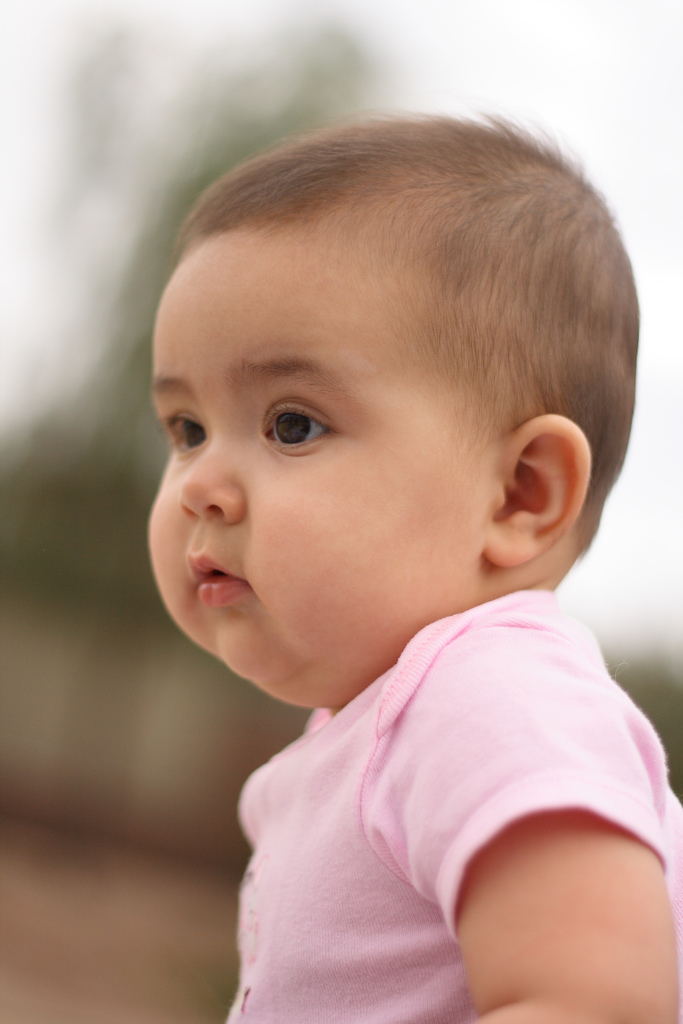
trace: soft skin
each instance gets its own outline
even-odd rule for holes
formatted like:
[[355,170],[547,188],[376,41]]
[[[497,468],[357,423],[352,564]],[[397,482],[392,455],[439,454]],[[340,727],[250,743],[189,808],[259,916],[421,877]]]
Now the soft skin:
[[[150,543],[155,574],[168,611],[191,638],[272,695],[305,706],[343,707],[393,664],[409,639],[425,624],[518,589],[556,586],[581,548],[576,529],[590,473],[589,445],[577,426],[559,415],[542,415],[495,435],[477,415],[473,397],[439,381],[410,357],[405,277],[348,252],[318,231],[270,231],[240,230],[205,240],[183,258],[162,299],[155,336],[155,401],[172,449],[150,522]],[[495,1024],[675,1024],[677,990],[673,926],[661,865],[647,848],[586,815],[556,814],[521,822],[496,838],[476,857],[468,872],[457,922],[470,985],[481,1020]]]
[[[158,408],[174,446],[150,521],[151,552],[160,591],[174,619],[193,639],[274,696],[302,705],[341,707],[395,662],[407,640],[426,623],[480,602],[484,515],[490,499],[474,461],[484,454],[454,428],[453,396],[415,387],[415,373],[394,358],[400,326],[392,315],[392,287],[286,236],[267,237],[237,232],[208,240],[182,262],[163,297],[154,340]],[[215,608],[202,605],[188,560],[198,556],[247,581],[248,587],[231,606]],[[273,435],[274,418],[290,411],[312,418],[311,439],[289,447]],[[206,439],[188,445],[182,433],[184,419],[200,426]],[[317,377],[295,363],[316,365]]]
[[[506,438],[489,437],[475,421],[465,396],[433,380],[406,355],[402,284],[388,270],[381,275],[360,262],[345,260],[337,247],[315,236],[240,230],[206,240],[181,261],[162,299],[155,336],[156,407],[171,439],[172,451],[151,517],[150,544],[156,578],[168,610],[183,630],[236,671],[276,697],[307,706],[341,707],[395,662],[408,640],[425,624],[521,587],[553,586],[572,562],[558,544],[580,511],[590,460],[581,431],[562,417],[542,417]],[[198,566],[212,565],[248,583],[229,605],[209,608],[198,598]],[[278,416],[288,412],[311,418],[310,438],[294,446],[280,443],[273,431]],[[547,472],[519,467],[533,462],[535,447],[546,445]]]
[[484,848],[469,867],[460,903],[458,929],[472,995],[482,1024],[676,1024],[679,1018],[675,932],[661,865],[655,854],[626,834],[587,813],[563,812],[534,816],[517,822]]

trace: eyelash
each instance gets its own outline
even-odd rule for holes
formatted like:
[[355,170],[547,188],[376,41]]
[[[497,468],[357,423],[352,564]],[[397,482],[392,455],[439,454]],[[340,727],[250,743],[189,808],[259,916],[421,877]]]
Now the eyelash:
[[[302,408],[294,405],[288,404],[270,411],[266,420],[266,425],[264,430],[265,436],[281,450],[286,449],[300,449],[319,437],[330,433],[330,429],[321,421]],[[201,445],[206,437],[206,432],[200,423],[190,417],[181,415],[175,415],[162,419],[161,424],[164,432],[173,448],[182,453],[188,452]],[[287,444],[278,439],[275,435],[275,429],[279,417],[288,414],[302,417],[321,428],[321,432],[315,438]],[[186,428],[197,428],[203,435],[202,439],[195,444],[189,443],[184,434]]]
[[203,427],[195,420],[189,417],[180,415],[175,415],[162,420],[162,427],[172,447],[179,452],[187,452],[200,445],[198,444],[190,444],[183,436],[183,431],[185,427],[197,427],[204,435],[203,441],[206,435]]
[[[266,420],[265,436],[281,450],[300,449],[332,431],[319,419],[303,408],[292,404],[285,404],[270,411]],[[279,417],[287,414],[302,417],[321,428],[321,433],[314,438],[288,444],[279,440],[275,435],[275,430]]]

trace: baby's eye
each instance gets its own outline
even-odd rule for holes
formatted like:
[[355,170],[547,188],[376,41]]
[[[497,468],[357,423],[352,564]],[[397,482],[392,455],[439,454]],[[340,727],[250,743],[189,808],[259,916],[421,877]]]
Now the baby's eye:
[[175,417],[167,422],[167,429],[173,445],[182,451],[185,451],[196,447],[202,444],[206,439],[206,433],[203,427],[196,422],[186,418],[180,417]]
[[278,414],[273,423],[272,432],[274,438],[282,445],[296,445],[313,440],[327,432],[327,428],[315,419],[304,414],[293,412],[286,412]]
[[188,420],[183,420],[180,426],[180,433],[184,446],[188,448],[193,448],[203,443],[206,438],[206,434],[204,428],[194,421]]

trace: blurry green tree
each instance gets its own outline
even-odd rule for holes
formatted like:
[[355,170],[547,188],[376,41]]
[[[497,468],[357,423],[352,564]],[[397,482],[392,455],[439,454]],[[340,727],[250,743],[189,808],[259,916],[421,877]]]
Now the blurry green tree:
[[[172,264],[175,236],[192,202],[209,183],[232,166],[284,136],[356,110],[370,92],[373,76],[368,58],[348,36],[328,29],[304,38],[287,38],[272,42],[244,68],[235,65],[225,47],[184,68],[174,84],[167,65],[172,54],[155,52],[139,38],[122,32],[99,39],[78,70],[72,91],[69,182],[59,224],[73,257],[73,270],[85,283],[79,323],[69,325],[71,348],[64,346],[63,358],[74,364],[75,376],[88,346],[90,370],[83,385],[54,408],[34,428],[23,458],[4,473],[5,504],[0,541],[7,582],[24,589],[51,590],[59,600],[89,611],[94,604],[121,618],[160,618],[145,554],[145,522],[164,454],[149,408],[150,341],[155,309]],[[150,68],[159,72],[162,88],[150,85]]]
[[64,392],[24,438],[0,437],[6,456],[0,478],[3,495],[0,540],[3,579],[0,594],[0,810],[116,835],[239,866],[245,849],[235,823],[234,805],[244,775],[300,730],[303,713],[274,704],[186,642],[168,621],[153,587],[146,549],[146,520],[165,450],[149,409],[149,350],[155,308],[172,264],[174,240],[188,208],[207,184],[238,162],[287,135],[354,112],[371,98],[379,78],[366,52],[342,31],[324,29],[268,41],[241,57],[225,42],[209,53],[196,54],[127,32],[106,33],[79,59],[69,98],[68,182],[57,219],[59,252],[75,309],[62,350]]
[[648,717],[655,727],[666,749],[670,781],[674,791],[683,801],[683,664],[654,654],[648,657],[642,656],[636,659],[620,662],[613,669],[613,674],[616,679]]

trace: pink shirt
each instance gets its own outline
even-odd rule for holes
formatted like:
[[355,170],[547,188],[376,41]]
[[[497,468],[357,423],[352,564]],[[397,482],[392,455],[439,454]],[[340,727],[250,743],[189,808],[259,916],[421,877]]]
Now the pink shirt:
[[304,736],[255,772],[246,783],[240,805],[241,822],[255,850],[242,886],[240,919],[241,983],[229,1020],[279,1024],[447,1024],[467,1024],[476,1020],[453,920],[464,869],[473,855],[511,821],[531,813],[569,807],[589,810],[629,831],[656,852],[664,864],[676,922],[680,956],[683,927],[683,810],[668,787],[663,749],[650,724],[608,675],[596,643],[585,628],[561,615],[553,593],[531,591],[516,593],[425,627],[409,644],[396,664],[335,716],[316,711]]

